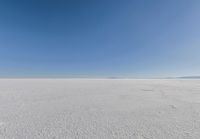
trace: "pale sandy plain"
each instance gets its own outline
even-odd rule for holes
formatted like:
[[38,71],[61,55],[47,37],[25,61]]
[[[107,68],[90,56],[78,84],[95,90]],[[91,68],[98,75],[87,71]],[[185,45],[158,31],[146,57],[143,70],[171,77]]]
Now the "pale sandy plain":
[[0,79],[0,139],[200,139],[200,80],[166,80],[162,79],[148,80],[116,79]]

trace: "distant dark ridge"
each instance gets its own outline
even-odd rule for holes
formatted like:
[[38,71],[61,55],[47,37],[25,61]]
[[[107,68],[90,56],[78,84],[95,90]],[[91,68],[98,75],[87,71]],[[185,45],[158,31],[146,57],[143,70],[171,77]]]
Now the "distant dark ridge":
[[184,76],[182,77],[177,77],[180,79],[200,79],[200,76]]

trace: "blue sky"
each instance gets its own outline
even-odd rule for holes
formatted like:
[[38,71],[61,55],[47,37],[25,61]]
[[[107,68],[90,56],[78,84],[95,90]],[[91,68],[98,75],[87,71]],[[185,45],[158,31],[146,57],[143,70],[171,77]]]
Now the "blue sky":
[[164,77],[173,76],[200,75],[200,0],[0,0],[0,77],[85,77],[108,77],[112,76],[127,77]]

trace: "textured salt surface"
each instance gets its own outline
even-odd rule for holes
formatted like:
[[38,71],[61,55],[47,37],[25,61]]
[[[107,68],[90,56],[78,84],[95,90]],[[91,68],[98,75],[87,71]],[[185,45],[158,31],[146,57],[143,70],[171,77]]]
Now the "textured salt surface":
[[0,139],[200,139],[200,80],[140,80],[98,79],[12,79],[0,79]]

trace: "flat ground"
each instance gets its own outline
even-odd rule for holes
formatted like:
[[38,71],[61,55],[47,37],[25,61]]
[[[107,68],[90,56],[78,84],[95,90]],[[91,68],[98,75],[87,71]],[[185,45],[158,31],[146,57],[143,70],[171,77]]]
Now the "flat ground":
[[200,139],[200,80],[142,80],[108,79],[0,79],[0,139]]

